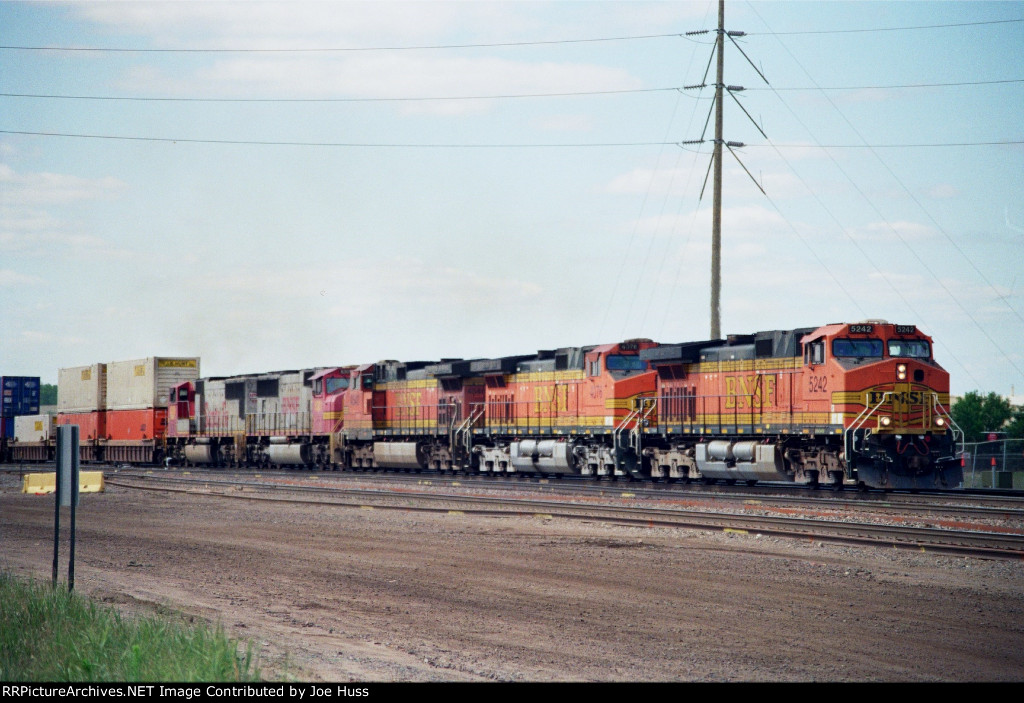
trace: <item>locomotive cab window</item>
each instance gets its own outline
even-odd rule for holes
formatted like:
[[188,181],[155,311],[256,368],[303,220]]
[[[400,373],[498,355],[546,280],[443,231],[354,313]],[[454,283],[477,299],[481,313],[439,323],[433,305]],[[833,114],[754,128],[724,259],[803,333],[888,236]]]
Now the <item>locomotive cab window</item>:
[[637,356],[617,355],[608,355],[606,358],[606,369],[609,371],[643,371],[647,369],[647,362],[641,359]]
[[915,339],[909,340],[894,339],[888,341],[888,352],[890,357],[927,358],[931,357],[930,346],[927,341]]
[[832,352],[835,357],[846,358],[880,358],[883,354],[883,347],[881,339],[868,338],[864,339],[837,339],[833,340]]
[[816,365],[825,363],[825,344],[824,340],[818,340],[805,345],[804,350],[805,364]]
[[318,396],[322,394],[323,390],[322,381],[321,379],[317,379],[314,383],[314,395]]

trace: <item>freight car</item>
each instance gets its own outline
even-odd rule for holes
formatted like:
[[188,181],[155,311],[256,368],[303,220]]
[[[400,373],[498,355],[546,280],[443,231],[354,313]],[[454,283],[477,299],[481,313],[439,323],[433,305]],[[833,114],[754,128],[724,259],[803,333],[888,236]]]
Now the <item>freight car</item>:
[[17,424],[22,417],[40,413],[40,378],[23,376],[0,376],[0,461],[10,460],[14,453],[13,448],[17,443]]
[[200,360],[194,357],[148,357],[148,358],[60,369],[58,375],[58,425],[78,425],[80,438],[80,459],[87,462],[98,461],[158,464],[165,459],[167,431],[167,400],[170,388],[198,377]]
[[251,376],[187,380],[171,388],[168,397],[167,455],[179,462],[209,465],[288,465],[351,469],[384,469],[597,476],[737,482],[775,480],[913,489],[956,486],[963,480],[957,450],[962,437],[949,416],[949,375],[934,361],[931,339],[912,326],[870,321],[731,336],[727,339],[664,345],[640,338],[615,344],[563,348],[504,358],[406,362],[390,361]]

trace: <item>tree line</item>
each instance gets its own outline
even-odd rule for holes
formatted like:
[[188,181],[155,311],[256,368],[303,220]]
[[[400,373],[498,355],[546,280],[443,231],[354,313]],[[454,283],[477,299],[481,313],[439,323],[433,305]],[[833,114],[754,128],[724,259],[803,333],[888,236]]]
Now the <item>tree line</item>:
[[1007,438],[1024,438],[1024,406],[1015,407],[1005,398],[993,392],[983,395],[977,391],[971,391],[958,400],[951,408],[951,416],[964,433],[966,442],[986,441],[988,432],[1000,431],[1005,432]]

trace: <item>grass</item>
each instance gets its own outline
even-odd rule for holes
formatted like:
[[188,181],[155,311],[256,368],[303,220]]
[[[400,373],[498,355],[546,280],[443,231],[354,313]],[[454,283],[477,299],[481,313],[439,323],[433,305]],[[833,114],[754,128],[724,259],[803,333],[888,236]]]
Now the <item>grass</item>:
[[114,682],[161,681],[189,682],[200,681],[215,682],[260,681],[260,676],[251,644],[243,646],[228,638],[220,626],[190,625],[154,617],[130,619],[63,588],[22,581],[6,574],[0,574],[0,681]]

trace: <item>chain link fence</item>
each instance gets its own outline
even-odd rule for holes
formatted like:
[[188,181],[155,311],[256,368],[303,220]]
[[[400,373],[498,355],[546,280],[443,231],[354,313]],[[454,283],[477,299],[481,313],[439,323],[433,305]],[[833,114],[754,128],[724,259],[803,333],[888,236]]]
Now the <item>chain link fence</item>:
[[1000,440],[969,443],[964,443],[964,486],[968,488],[987,487],[1024,489],[1024,439],[1000,439]]

